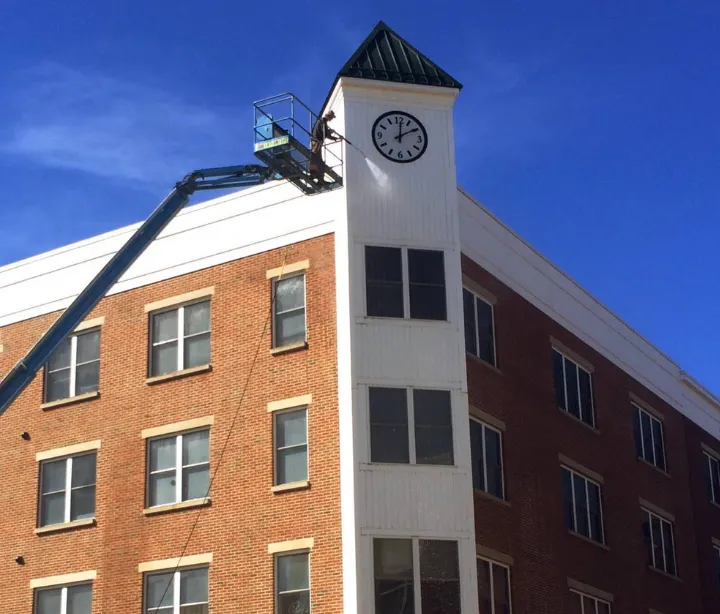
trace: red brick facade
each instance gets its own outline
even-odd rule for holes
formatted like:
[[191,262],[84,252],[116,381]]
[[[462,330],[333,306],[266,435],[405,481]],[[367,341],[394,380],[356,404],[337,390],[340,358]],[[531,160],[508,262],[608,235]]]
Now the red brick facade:
[[[269,309],[271,292],[266,270],[308,258],[307,283],[308,349],[271,356],[269,328],[262,342],[257,362],[211,494],[211,506],[204,508],[186,554],[213,553],[209,574],[210,612],[273,612],[274,574],[270,543],[314,537],[310,559],[313,612],[331,614],[342,610],[338,449],[335,299],[333,237],[329,235],[108,297],[99,304],[90,317],[102,316],[100,397],[42,411],[42,379],[40,375],[0,419],[0,470],[3,474],[2,497],[0,580],[4,612],[22,614],[32,612],[31,579],[97,569],[93,590],[93,613],[120,614],[142,611],[142,575],[138,571],[138,563],[179,556],[200,507],[149,516],[144,515],[146,450],[141,430],[209,415],[216,416],[210,434],[211,474],[216,467],[243,389]],[[214,285],[211,307],[212,371],[147,385],[148,319],[144,304]],[[96,526],[35,536],[38,494],[37,452],[101,439],[97,460]],[[308,416],[310,489],[273,494],[273,434],[268,402],[312,393]],[[5,373],[37,339],[57,314],[52,314],[1,329],[0,372]],[[15,556],[24,556],[25,565],[15,563]],[[29,432],[30,441],[21,439],[21,432]]]
[[[720,536],[720,508],[709,503],[700,440],[718,449],[719,443],[614,365],[476,264],[463,257],[463,273],[496,297],[495,320],[498,371],[472,356],[468,358],[468,381],[470,405],[504,421],[504,464],[507,506],[476,492],[476,542],[512,557],[512,595],[515,614],[572,612],[568,577],[613,595],[613,614],[647,613],[650,608],[666,614],[682,614],[719,612],[720,590],[710,538]],[[559,454],[566,456],[601,476],[606,546],[569,533],[564,523]],[[556,407],[551,350],[554,339],[592,364],[597,428],[593,429]],[[640,497],[674,516],[678,579],[649,569],[643,536]],[[666,474],[637,458],[634,440],[630,392],[659,412],[662,416],[668,470]]]

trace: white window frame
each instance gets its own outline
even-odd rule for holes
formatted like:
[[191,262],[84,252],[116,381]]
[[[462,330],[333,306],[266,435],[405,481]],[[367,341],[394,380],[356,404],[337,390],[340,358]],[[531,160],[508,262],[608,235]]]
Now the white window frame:
[[[579,595],[581,598],[581,614],[599,614],[598,609],[598,604],[607,605],[609,614],[612,614],[612,604],[609,602],[593,595],[588,594],[578,590],[570,588],[570,592]],[[589,599],[594,602],[594,611],[590,612],[585,612],[584,602],[584,598]]]
[[[499,429],[490,425],[478,418],[470,414],[470,419],[483,427],[482,433],[484,478],[485,489],[479,489],[479,490],[497,498],[506,499],[505,495],[506,491],[505,486],[505,476],[504,451],[503,432]],[[500,460],[501,476],[502,496],[500,497],[487,491],[488,479],[487,447],[485,439],[485,433],[486,429],[492,430],[499,435],[500,447]]]
[[[312,574],[311,551],[308,547],[303,549],[283,551],[275,553],[273,557],[273,585],[274,589],[273,598],[274,606],[272,611],[276,614],[282,614],[279,609],[279,595],[280,595],[278,579],[278,560],[285,556],[289,556],[303,554],[307,555],[308,577],[308,594],[310,603],[312,604],[312,596],[313,592],[312,585]],[[304,592],[305,588],[300,591],[287,591],[282,594],[289,594],[293,593]]]
[[[561,468],[571,474],[571,488],[573,508],[573,523],[576,529],[571,529],[573,533],[581,536],[601,544],[605,544],[605,533],[603,503],[603,489],[602,484],[594,480],[564,464],[561,464]],[[602,540],[596,540],[590,535],[585,536],[577,530],[578,525],[577,518],[577,507],[574,476],[578,476],[585,481],[585,496],[588,503],[587,510],[587,517],[588,531],[590,534],[592,525],[591,521],[588,482],[598,487],[599,499],[599,507],[602,536]]]
[[[466,286],[463,286],[463,290],[467,291],[474,297],[473,309],[475,328],[475,342],[478,353],[470,353],[474,356],[493,366],[497,367],[497,349],[495,323],[495,308],[494,304],[476,292]],[[490,307],[493,344],[493,361],[491,362],[487,361],[479,355],[480,342],[478,320],[477,300],[482,301]]]
[[36,588],[34,591],[33,602],[33,613],[37,614],[38,612],[39,601],[37,595],[42,592],[47,591],[53,591],[61,589],[61,603],[60,614],[67,614],[68,589],[77,586],[90,586],[92,594],[93,582],[78,582],[70,584],[58,586],[48,586],[40,588]]
[[[210,475],[210,427],[206,426],[173,434],[161,435],[147,439],[146,449],[147,499],[146,504],[149,509],[182,503],[186,501],[203,501],[209,498],[209,491],[206,496],[185,500],[182,499],[183,482],[183,470],[187,468],[198,467],[206,464]],[[150,470],[150,462],[151,446],[153,442],[169,439],[175,439],[175,464],[174,468],[176,484],[175,485],[175,500],[169,503],[162,503],[150,506],[151,499],[152,475],[161,474],[169,474],[172,469],[165,469],[153,471]],[[182,451],[183,437],[198,432],[208,432],[208,462],[196,463],[188,465],[183,465]]]
[[[307,280],[306,271],[304,270],[277,277],[272,279],[271,290],[272,294],[271,297],[273,309],[272,310],[272,348],[284,347],[277,344],[277,316],[281,314],[277,311],[276,292],[276,288],[278,283],[282,282],[294,277],[303,277],[303,301],[304,329],[304,337],[303,341],[298,343],[307,342],[307,334],[308,330],[307,321]],[[295,308],[281,313],[289,313],[295,311],[299,311],[300,308]]]
[[[633,408],[638,414],[638,419],[640,431],[640,442],[641,448],[639,458],[650,464],[661,471],[667,471],[667,456],[665,446],[663,422],[650,412],[640,407],[637,403],[631,402]],[[643,435],[642,415],[645,414],[650,419],[650,432],[652,444],[652,462],[645,457],[645,441]],[[665,469],[662,469],[658,464],[655,454],[655,435],[653,427],[653,422],[657,422],[660,426],[661,439],[663,456],[663,462]]]
[[149,577],[156,575],[165,575],[169,573],[173,574],[172,585],[173,583],[173,602],[172,607],[154,608],[149,614],[181,614],[180,601],[181,573],[198,569],[208,569],[208,602],[199,602],[183,605],[203,605],[207,604],[209,609],[209,585],[210,581],[209,574],[209,565],[194,565],[175,569],[155,570],[151,572],[145,572],[143,575],[143,614],[146,614],[149,610],[147,603],[147,581]]
[[[70,370],[69,389],[69,396],[65,398],[73,398],[77,396],[76,392],[77,384],[77,370],[78,366],[100,362],[100,356],[95,360],[78,363],[77,358],[78,337],[96,332],[100,332],[101,327],[93,327],[93,328],[74,333],[68,337],[71,343],[69,372]],[[48,360],[45,367],[45,382],[43,394],[44,402],[50,402],[47,397],[48,389],[48,382],[50,373],[67,370],[65,368],[51,371],[49,367],[50,364]],[[98,343],[100,346],[102,334],[100,334]],[[99,377],[97,389],[99,390]],[[64,399],[56,399],[59,401]]]
[[[457,461],[457,452],[455,442],[456,430],[453,412],[454,407],[453,392],[447,389],[424,387],[390,386],[384,386],[368,385],[366,390],[368,436],[367,457],[372,464],[382,465],[399,466],[444,467],[448,468],[456,466]],[[409,455],[409,459],[408,463],[392,463],[372,461],[372,432],[370,417],[370,388],[404,389],[406,394],[407,419]],[[449,465],[423,464],[417,464],[414,406],[414,390],[433,390],[449,393],[452,443],[452,449],[453,463]]]
[[[185,362],[184,341],[202,335],[208,335],[210,347],[209,356],[212,357],[212,302],[210,296],[150,312],[149,351],[149,377],[162,377],[162,375],[154,375],[153,349],[156,347],[167,345],[173,342],[177,344],[177,369],[171,373],[182,371],[186,369]],[[209,307],[209,327],[207,331],[188,335],[184,335],[185,308],[207,302]],[[154,317],[177,310],[177,336],[169,340],[158,342],[153,342],[153,337],[155,322]]]
[[477,564],[477,560],[482,560],[490,564],[490,578],[491,614],[495,614],[495,591],[493,577],[493,566],[503,567],[507,572],[509,603],[510,608],[508,614],[512,614],[513,609],[513,605],[511,577],[511,566],[499,562],[485,556],[476,555],[476,566]]
[[[674,522],[642,506],[642,512],[648,516],[649,523],[651,555],[653,562],[652,567],[675,577],[679,577],[677,561],[676,545],[674,531]],[[667,569],[668,565],[666,560],[665,543],[664,539],[663,523],[670,525],[670,533],[672,541],[673,555],[673,566],[676,572],[672,575]],[[661,548],[663,560],[663,567],[657,567],[655,559],[655,538],[652,523],[653,517],[659,519],[661,523],[660,540],[659,544]]]
[[[433,322],[448,322],[448,298],[447,265],[446,250],[434,248],[407,246],[402,246],[386,244],[365,244],[363,247],[363,270],[364,282],[363,286],[364,302],[363,312],[365,317],[375,319],[399,320],[406,321]],[[367,314],[367,266],[365,260],[366,253],[365,248],[368,247],[399,249],[401,252],[401,264],[403,303],[403,317],[381,316],[371,316]],[[412,318],[410,314],[410,291],[409,268],[409,250],[437,252],[442,253],[445,287],[446,318],[442,320],[434,319]]]
[[713,464],[714,462],[720,472],[720,459],[706,451],[702,453],[704,453],[707,458],[707,463],[710,481],[711,501],[716,504],[720,504],[720,484],[718,484],[718,489],[717,493],[713,478]]
[[[401,540],[412,541],[412,549],[413,584],[414,612],[417,614],[421,614],[422,608],[422,600],[421,583],[422,579],[420,565],[420,556],[419,541],[435,541],[454,542],[456,546],[458,558],[458,579],[461,599],[462,599],[463,581],[460,541],[456,539],[439,537],[413,537],[394,535],[374,535],[371,539],[371,553],[374,553],[374,539]],[[375,592],[375,570],[373,561],[372,572],[373,589],[372,598],[372,612],[376,613],[375,603],[376,599]]]
[[272,412],[273,430],[273,485],[278,486],[287,484],[291,484],[294,482],[283,482],[281,485],[278,481],[278,453],[280,449],[277,444],[277,423],[279,415],[301,411],[304,411],[305,417],[305,444],[299,444],[288,446],[284,446],[282,450],[293,448],[297,448],[304,445],[306,450],[306,476],[305,481],[309,480],[310,457],[309,442],[309,411],[307,406],[299,406]]
[[[97,451],[88,451],[69,456],[46,459],[40,462],[40,485],[38,519],[38,527],[49,527],[71,522],[71,515],[72,491],[90,487],[88,485],[72,488],[72,479],[73,459],[80,457],[94,455],[97,463]],[[62,523],[42,524],[42,505],[44,496],[50,494],[56,494],[60,492],[64,492],[64,514]],[[61,491],[43,492],[43,469],[45,464],[51,464],[57,462],[65,462],[65,488]],[[97,475],[93,486],[97,489]],[[97,501],[97,490],[96,492],[95,503],[94,507],[96,507]],[[95,517],[95,509],[92,517]]]
[[[565,403],[566,407],[560,409],[572,417],[576,417],[570,413],[568,405],[568,381],[566,367],[566,360],[571,362],[578,368],[577,387],[578,400],[580,416],[576,418],[594,429],[596,426],[596,412],[594,396],[594,391],[593,372],[587,369],[574,359],[570,357],[554,345],[552,349],[563,357],[563,379]],[[590,402],[591,404],[590,413],[593,423],[589,424],[583,420],[584,409],[582,405],[582,400],[580,384],[579,370],[582,370],[589,375],[590,395]]]

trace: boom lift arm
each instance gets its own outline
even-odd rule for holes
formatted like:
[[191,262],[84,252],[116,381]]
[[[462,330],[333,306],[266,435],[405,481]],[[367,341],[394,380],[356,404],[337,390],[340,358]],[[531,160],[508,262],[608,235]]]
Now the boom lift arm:
[[262,183],[275,176],[275,171],[262,165],[241,165],[206,169],[192,172],[179,182],[166,198],[84,289],[27,354],[23,357],[0,383],[0,416],[13,400],[26,388],[60,343],[73,331],[166,226],[187,204],[191,195],[196,191],[244,187]]

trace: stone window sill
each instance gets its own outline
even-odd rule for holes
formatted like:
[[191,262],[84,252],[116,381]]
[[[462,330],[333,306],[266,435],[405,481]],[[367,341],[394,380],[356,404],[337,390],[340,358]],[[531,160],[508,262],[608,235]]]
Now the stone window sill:
[[558,406],[558,410],[567,418],[583,426],[596,434],[600,434],[600,431],[595,427],[588,424],[579,418],[571,414],[562,408]]
[[309,347],[307,341],[302,341],[295,343],[277,347],[271,349],[271,355],[278,355],[306,349]]
[[308,489],[310,488],[310,483],[307,479],[303,481],[298,481],[280,485],[273,486],[271,489],[272,494]]
[[470,352],[466,352],[466,357],[474,362],[474,363],[483,365],[483,366],[499,375],[502,375],[502,371],[496,366],[490,363],[476,355]]
[[474,489],[474,494],[499,504],[503,505],[507,507],[511,507],[511,503],[504,499],[498,497],[492,494],[480,489]]
[[94,391],[92,392],[86,393],[67,398],[41,404],[41,409],[45,410],[52,409],[57,407],[69,405],[86,401],[100,397],[99,396],[99,391]]
[[207,364],[178,371],[162,375],[149,377],[146,380],[146,384],[151,385],[163,382],[182,378],[196,374],[207,372],[212,370],[212,365]]
[[211,497],[201,499],[196,499],[170,504],[156,506],[143,509],[143,515],[148,516],[170,512],[180,510],[208,506],[211,504]]
[[667,472],[663,470],[641,457],[638,457],[638,461],[650,467],[665,477],[669,479],[671,479],[671,475]]
[[667,578],[674,580],[674,581],[682,583],[683,581],[682,579],[675,575],[670,574],[664,571],[649,565],[648,567],[651,571],[660,575]]
[[96,524],[96,518],[89,518],[69,522],[41,527],[35,529],[35,534],[39,535],[69,530],[76,528],[92,526]]
[[598,542],[599,541],[594,540],[572,530],[568,530],[568,534],[581,540],[594,545],[607,551],[611,550],[606,544]]

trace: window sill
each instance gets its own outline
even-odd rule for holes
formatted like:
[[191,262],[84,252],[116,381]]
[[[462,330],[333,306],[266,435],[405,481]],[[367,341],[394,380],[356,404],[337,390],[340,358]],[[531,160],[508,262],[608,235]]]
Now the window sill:
[[69,522],[36,528],[34,531],[36,535],[40,535],[57,532],[78,528],[92,526],[96,524],[96,518],[89,518]]
[[142,513],[146,516],[149,516],[173,511],[199,507],[208,506],[211,504],[211,497],[201,499],[196,499],[170,504],[161,505],[144,509]]
[[568,534],[581,540],[596,546],[604,550],[609,551],[610,549],[608,545],[599,542],[572,530],[568,529]]
[[53,409],[53,408],[82,402],[99,397],[99,391],[94,391],[92,392],[86,393],[72,397],[44,403],[40,406],[42,410]]
[[178,371],[162,375],[150,377],[146,378],[146,384],[151,385],[171,380],[178,379],[200,373],[208,372],[212,370],[212,365],[207,364]]
[[273,486],[270,491],[274,494],[293,491],[308,489],[310,488],[310,483],[307,479],[303,481],[299,481]]
[[669,479],[671,479],[671,475],[667,472],[663,470],[641,457],[637,457],[637,460],[641,462],[641,463],[650,467],[665,477]]
[[502,371],[496,366],[490,363],[476,355],[470,352],[466,352],[466,357],[476,363],[478,363],[491,370],[499,375],[502,375]]
[[357,323],[366,325],[370,324],[393,325],[402,325],[410,327],[426,327],[429,323],[448,328],[452,326],[448,320],[411,318],[407,317],[375,316],[369,316],[365,315],[358,318]]
[[492,494],[480,489],[473,489],[475,495],[476,495],[507,507],[511,507],[511,503],[504,499],[498,497]]
[[579,418],[571,414],[562,408],[558,407],[558,411],[559,411],[567,418],[583,426],[596,434],[600,434],[600,431],[595,427],[588,424]]
[[424,464],[410,463],[368,462],[362,462],[359,466],[360,470],[370,471],[387,470],[401,472],[412,472],[420,470],[441,471],[451,471],[454,473],[465,473],[465,469],[461,470],[457,465]]
[[668,573],[664,571],[649,565],[648,568],[649,570],[662,576],[673,580],[680,583],[684,582],[680,577]]
[[272,348],[270,351],[271,355],[278,355],[306,349],[309,347],[307,341],[303,341],[290,344],[286,345]]

